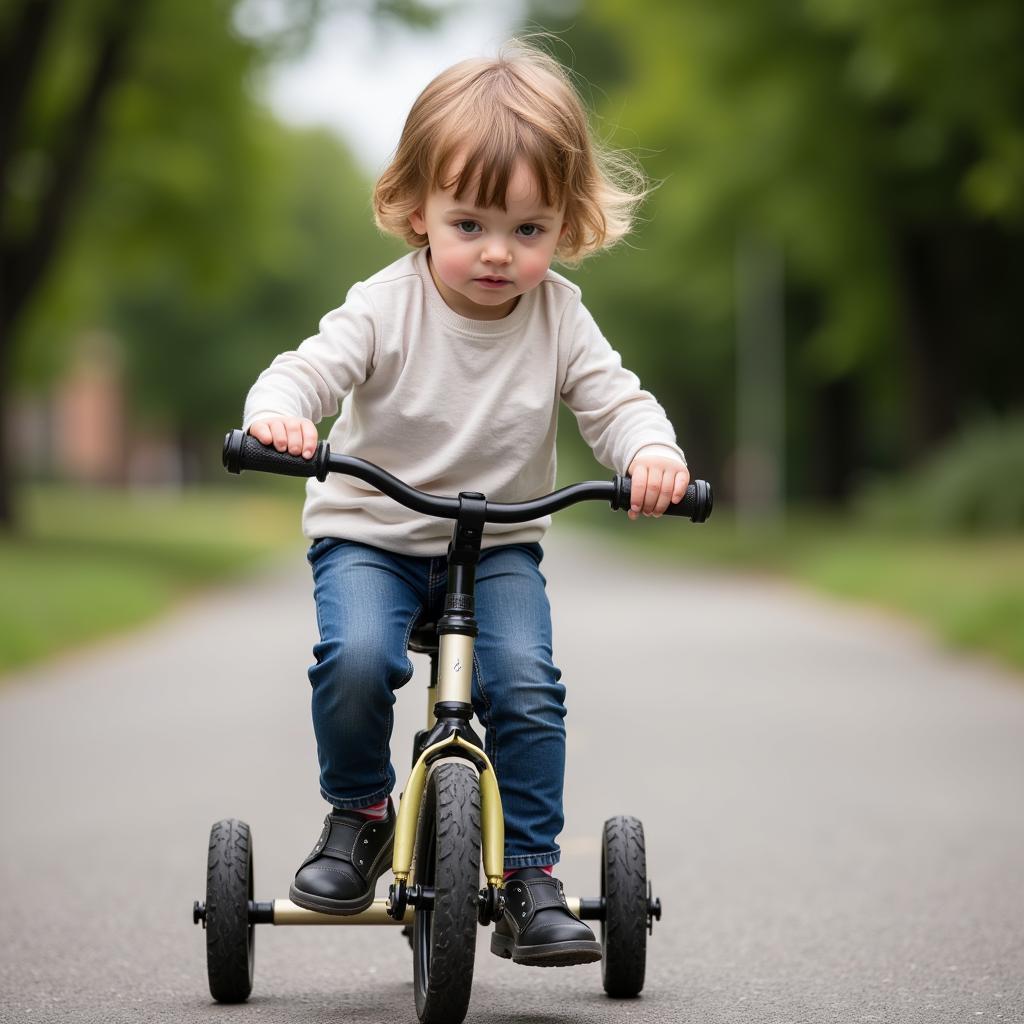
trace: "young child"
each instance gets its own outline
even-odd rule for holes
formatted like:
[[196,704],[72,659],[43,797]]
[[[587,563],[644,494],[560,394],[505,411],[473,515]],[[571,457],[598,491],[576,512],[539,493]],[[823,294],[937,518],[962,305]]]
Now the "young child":
[[[444,495],[475,490],[498,502],[526,500],[554,489],[556,424],[560,400],[573,410],[583,436],[603,465],[632,475],[630,518],[660,514],[685,494],[687,465],[663,410],[609,345],[582,303],[579,288],[549,268],[554,258],[569,264],[612,244],[627,232],[645,182],[626,159],[602,152],[590,137],[580,101],[560,64],[527,44],[512,43],[495,59],[466,60],[437,76],[414,102],[393,159],[377,183],[373,202],[379,227],[406,240],[413,251],[349,290],[344,304],[323,316],[318,334],[277,357],[258,379],[246,399],[244,427],[261,442],[310,458],[317,442],[315,423],[344,407],[329,436],[332,450],[375,462],[418,489]],[[376,881],[390,866],[395,814],[390,795],[396,780],[389,749],[395,693],[412,675],[406,642],[417,619],[441,614],[451,522],[415,514],[352,477],[332,474],[323,483],[310,479],[304,513],[320,637],[309,673],[322,795],[331,805],[318,841],[296,874],[290,898],[303,908],[352,915],[371,905]],[[532,947],[544,946],[547,964],[587,963],[602,956],[592,931],[567,908],[552,867],[559,861],[565,745],[564,688],[552,659],[550,611],[539,566],[548,517],[527,523],[486,526],[476,580],[477,643],[471,697],[501,789],[505,819],[505,866],[510,890],[533,899],[526,921],[504,915],[492,944],[528,964]]]

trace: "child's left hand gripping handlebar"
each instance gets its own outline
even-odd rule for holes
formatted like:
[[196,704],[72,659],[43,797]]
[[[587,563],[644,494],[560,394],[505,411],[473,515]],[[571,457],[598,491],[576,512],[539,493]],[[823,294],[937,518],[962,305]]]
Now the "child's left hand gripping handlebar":
[[223,464],[228,471],[237,474],[243,470],[253,470],[299,477],[315,477],[323,482],[329,471],[330,448],[326,441],[319,442],[312,457],[308,459],[278,451],[272,446],[266,446],[250,435],[240,430],[232,430],[226,435],[223,452]]
[[[237,474],[243,470],[254,470],[298,477],[315,477],[322,482],[331,470],[350,473],[378,486],[392,497],[419,511],[447,518],[456,518],[459,499],[428,495],[410,488],[378,467],[359,459],[331,455],[329,443],[321,441],[310,459],[278,451],[240,430],[233,430],[226,435],[223,452],[223,464],[228,471]],[[617,475],[612,482],[594,481],[577,484],[535,500],[512,504],[488,502],[486,520],[490,522],[521,522],[540,517],[584,500],[608,500],[614,510],[629,510],[631,478]],[[666,508],[665,515],[687,518],[696,523],[704,522],[710,515],[713,507],[713,492],[710,484],[701,479],[690,482],[683,500]]]

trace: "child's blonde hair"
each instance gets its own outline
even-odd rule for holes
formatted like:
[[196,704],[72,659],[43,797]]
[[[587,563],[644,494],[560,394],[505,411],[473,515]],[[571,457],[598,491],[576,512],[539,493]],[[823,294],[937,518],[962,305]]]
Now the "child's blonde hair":
[[[377,182],[372,202],[377,226],[419,248],[427,245],[427,237],[413,231],[408,218],[434,189],[453,189],[457,199],[477,180],[475,206],[505,208],[505,195],[517,159],[522,159],[535,174],[544,204],[565,210],[566,230],[554,254],[564,264],[575,265],[587,256],[614,244],[631,230],[635,210],[648,191],[644,174],[630,155],[605,149],[591,137],[581,100],[562,66],[552,56],[521,40],[511,40],[494,59],[470,59],[457,64],[438,75],[420,94],[409,113],[394,157]],[[453,173],[454,159],[465,156],[457,177]]]

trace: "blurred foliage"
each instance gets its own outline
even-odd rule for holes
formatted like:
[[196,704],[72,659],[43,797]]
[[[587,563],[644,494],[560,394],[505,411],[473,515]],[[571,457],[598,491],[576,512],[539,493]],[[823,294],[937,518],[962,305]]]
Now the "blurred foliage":
[[899,469],[980,415],[1009,412],[1024,403],[1024,287],[1024,6],[1017,0],[985,0],[964,6],[947,0],[742,0],[722,5],[693,0],[592,0],[584,5],[535,4],[532,19],[563,35],[554,50],[591,85],[601,132],[616,145],[636,150],[659,186],[630,245],[576,273],[599,320],[675,417],[684,445],[700,453],[705,473],[725,471],[733,442],[734,272],[737,239],[751,233],[781,246],[786,262],[788,443],[791,493],[842,499],[856,487],[862,465]]
[[[638,153],[658,186],[631,241],[573,273],[604,330],[668,410],[699,474],[726,486],[735,439],[734,273],[738,238],[757,235],[782,248],[786,260],[788,483],[791,495],[843,498],[858,487],[866,467],[905,472],[901,484],[877,483],[864,508],[887,524],[856,530],[840,522],[797,518],[783,534],[733,532],[719,511],[711,531],[644,522],[627,532],[665,557],[665,543],[678,543],[683,558],[785,571],[838,594],[887,603],[929,621],[956,642],[998,651],[1024,665],[1024,554],[1019,537],[931,537],[921,526],[981,529],[1022,526],[1024,363],[1024,6],[1017,0],[738,0],[726,5],[687,0],[535,1],[533,21],[563,34],[555,53],[578,71],[601,137]],[[41,228],[51,231],[45,276],[19,326],[13,378],[22,389],[46,390],[82,334],[101,327],[119,339],[136,421],[175,435],[185,444],[209,444],[238,419],[247,387],[275,353],[300,341],[349,288],[403,251],[379,238],[372,225],[368,182],[333,136],[282,126],[254,98],[271,62],[301,55],[323,14],[343,0],[20,0],[0,6],[0,40],[7,55],[18,14],[33,5],[54,17],[24,109],[0,111],[19,133],[3,159],[2,235],[5,257]],[[198,583],[233,572],[297,526],[294,503],[253,514],[197,494],[179,502],[47,489],[28,493],[25,537],[0,540],[4,649],[17,661],[137,620]],[[75,149],[73,136],[104,39],[130,16],[130,34],[88,147]],[[350,0],[375,16],[427,28],[458,5],[412,0]],[[605,473],[572,452],[562,463],[563,480]],[[74,162],[60,219],[47,222],[47,200]]]
[[132,392],[140,416],[203,431],[240,404],[253,375],[281,348],[315,330],[315,318],[342,300],[347,286],[391,253],[371,226],[367,183],[339,142],[327,134],[286,128],[267,114],[251,96],[250,79],[261,67],[257,45],[231,32],[224,4],[162,3],[140,44],[133,71],[111,98],[106,125],[107,140],[90,175],[90,185],[55,274],[36,308],[22,352],[21,376],[44,380],[63,363],[61,346],[88,322],[115,326],[126,347]]
[[[787,485],[792,496],[843,499],[858,488],[866,469],[901,471],[979,418],[1009,416],[1024,403],[1024,287],[1024,7],[1016,0],[957,5],[948,0],[741,0],[720,6],[693,0],[592,0],[583,6],[536,0],[532,20],[563,34],[555,54],[576,69],[603,138],[638,152],[658,186],[631,241],[573,273],[608,336],[665,405],[698,469],[727,494],[735,444],[735,264],[738,239],[761,236],[786,254]],[[128,6],[109,0],[38,0],[56,14],[7,174],[2,223],[5,240],[31,232],[66,148],[63,141],[105,30],[131,7],[135,27],[120,74],[105,101],[96,144],[47,274],[20,326],[14,377],[22,388],[45,389],[67,360],[68,346],[93,327],[111,329],[121,342],[136,417],[192,445],[236,421],[247,386],[274,354],[315,330],[317,317],[341,301],[349,286],[402,252],[375,234],[366,181],[339,142],[324,133],[287,128],[263,110],[254,95],[271,62],[301,54],[323,14],[347,0],[143,0]],[[376,17],[428,28],[456,6],[415,0],[350,0]],[[11,28],[23,1],[0,8],[0,34]]]
[[883,482],[866,488],[860,502],[861,512],[868,521],[909,530],[930,530],[982,533],[997,533],[1024,529],[1024,416],[1018,415],[1012,419],[987,421],[971,426],[947,446],[936,452],[904,479]]
[[[95,150],[85,169],[80,194],[59,236],[51,266],[19,326],[13,379],[23,389],[43,390],[58,376],[78,338],[94,327],[112,330],[121,345],[135,422],[159,428],[189,445],[211,438],[238,419],[246,389],[274,354],[315,332],[318,317],[341,302],[350,284],[394,258],[399,249],[381,239],[372,224],[368,183],[340,141],[325,132],[287,128],[260,106],[255,87],[272,59],[300,48],[327,4],[316,0],[295,4],[190,0],[145,0],[123,72],[107,95]],[[77,0],[60,6],[51,26],[43,67],[35,79],[15,161],[20,188],[5,198],[4,240],[39,228],[53,167],[103,30],[118,7]],[[369,4],[371,13],[416,20],[419,4]]]
[[338,142],[326,133],[290,131],[271,121],[263,126],[258,137],[261,150],[257,164],[265,168],[266,180],[259,197],[265,207],[249,245],[237,241],[230,273],[219,287],[195,281],[190,303],[182,304],[190,268],[165,261],[158,273],[117,294],[110,306],[119,335],[134,342],[128,346],[128,367],[140,420],[176,426],[182,438],[212,436],[240,420],[242,401],[256,376],[282,349],[291,348],[316,331],[319,316],[342,302],[350,284],[389,262],[400,251],[376,234],[369,217],[368,186]]

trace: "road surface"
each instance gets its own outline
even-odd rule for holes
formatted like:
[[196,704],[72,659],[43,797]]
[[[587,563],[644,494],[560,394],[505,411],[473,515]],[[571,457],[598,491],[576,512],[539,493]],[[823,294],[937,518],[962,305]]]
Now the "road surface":
[[[553,536],[544,565],[555,610],[555,654],[568,688],[568,772],[561,876],[572,895],[598,895],[600,827],[610,814],[633,813],[645,821],[650,874],[665,911],[650,940],[646,988],[638,1000],[612,1003],[602,994],[599,965],[539,972],[491,956],[481,928],[470,1021],[492,1024],[696,1022],[1024,1021],[1024,681],[994,665],[944,652],[917,630],[876,613],[829,603],[782,583],[638,565],[595,541]],[[208,826],[220,817],[242,817],[253,829],[257,898],[285,897],[293,872],[316,838],[324,810],[317,788],[305,669],[314,628],[308,576],[301,557],[240,587],[202,596],[151,627],[21,674],[0,685],[0,1019],[6,1021],[393,1022],[414,1020],[410,952],[395,928],[259,928],[254,993],[246,1006],[218,1007],[207,995],[203,933],[191,923],[192,900],[203,897]],[[421,681],[401,692],[395,746],[400,774],[425,705]]]

